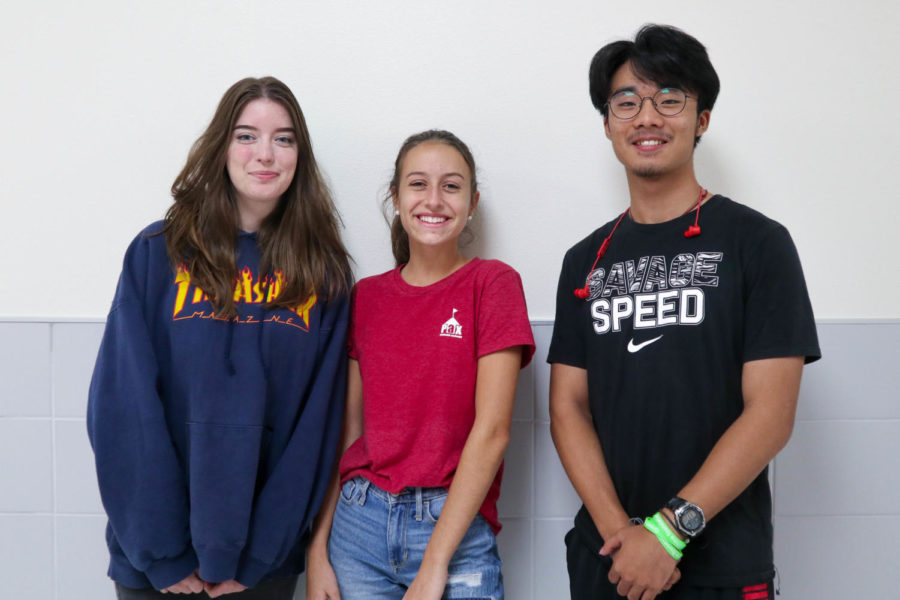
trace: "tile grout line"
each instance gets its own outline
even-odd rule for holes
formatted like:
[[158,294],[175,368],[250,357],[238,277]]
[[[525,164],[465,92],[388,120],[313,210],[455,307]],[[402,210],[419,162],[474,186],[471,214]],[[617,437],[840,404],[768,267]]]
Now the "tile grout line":
[[57,438],[56,415],[55,381],[54,356],[54,323],[49,326],[49,370],[50,381],[49,392],[50,396],[51,450],[51,508],[52,538],[51,542],[52,562],[51,596],[54,600],[58,600],[58,576],[59,568],[57,498]]
[[774,523],[775,514],[777,514],[776,503],[776,464],[778,455],[776,454],[769,463],[769,471],[768,475],[770,484],[771,510],[771,519]]
[[532,416],[529,435],[531,439],[529,446],[531,468],[529,490],[530,497],[529,526],[529,559],[528,563],[530,567],[528,599],[534,600],[535,588],[535,537],[536,493],[536,429],[534,424],[536,420],[537,410],[537,366],[532,363],[531,376],[531,408]]

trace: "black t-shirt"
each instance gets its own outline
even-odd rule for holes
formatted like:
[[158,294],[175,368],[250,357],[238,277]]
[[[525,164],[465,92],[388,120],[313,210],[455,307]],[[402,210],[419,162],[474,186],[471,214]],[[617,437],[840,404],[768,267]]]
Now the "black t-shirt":
[[[567,251],[559,282],[555,323],[548,361],[587,369],[591,414],[618,497],[629,515],[643,518],[656,512],[694,476],[720,437],[742,412],[741,365],[750,360],[803,355],[808,363],[820,357],[813,315],[797,252],[785,227],[757,212],[718,195],[702,206],[700,217],[701,235],[687,239],[683,232],[693,223],[694,212],[661,224],[638,224],[626,216],[617,229],[604,258],[588,274],[600,246],[615,222],[609,222]],[[763,580],[773,576],[771,501],[766,471],[709,523],[703,535],[688,546],[680,565],[683,581],[702,586],[740,586]],[[599,549],[603,542],[584,506],[574,520],[582,539]],[[586,300],[577,298],[572,291],[589,282],[590,294]]]

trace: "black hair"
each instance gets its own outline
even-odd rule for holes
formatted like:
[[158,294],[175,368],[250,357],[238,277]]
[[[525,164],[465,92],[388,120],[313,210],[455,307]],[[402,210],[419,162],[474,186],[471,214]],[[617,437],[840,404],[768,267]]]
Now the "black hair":
[[611,81],[617,70],[628,61],[635,74],[660,86],[676,87],[696,96],[698,114],[705,110],[711,110],[719,93],[720,83],[704,46],[695,38],[675,27],[665,25],[647,24],[639,30],[633,42],[622,40],[605,45],[594,55],[589,68],[589,87],[592,104],[605,118],[609,117],[607,102],[611,92]]

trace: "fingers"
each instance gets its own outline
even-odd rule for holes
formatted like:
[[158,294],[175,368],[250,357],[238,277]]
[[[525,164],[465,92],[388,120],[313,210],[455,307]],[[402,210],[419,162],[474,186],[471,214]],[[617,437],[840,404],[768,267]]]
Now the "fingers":
[[608,571],[608,579],[612,584],[616,584],[620,581],[621,577],[614,567]]
[[243,591],[247,589],[247,588],[235,580],[230,580],[228,581],[216,584],[210,584],[208,583],[204,585],[207,594],[210,598],[214,598],[229,594]]
[[185,594],[201,593],[204,588],[204,582],[198,577],[196,573],[192,573],[179,582],[159,591],[162,593]]
[[599,552],[600,556],[605,556],[609,555],[613,552],[621,547],[622,542],[619,536],[615,535],[604,543]]
[[672,586],[680,580],[681,576],[680,570],[676,567],[673,571],[663,588],[664,591],[668,591]]
[[185,593],[199,593],[203,591],[204,587],[204,583],[196,574],[192,574],[190,577],[183,582],[188,588],[189,591]]
[[640,598],[640,600],[653,600],[657,595],[657,593],[647,589],[646,591],[645,589],[643,594]]
[[306,596],[307,600],[341,600],[340,594],[337,588],[327,588],[313,592],[308,591]]

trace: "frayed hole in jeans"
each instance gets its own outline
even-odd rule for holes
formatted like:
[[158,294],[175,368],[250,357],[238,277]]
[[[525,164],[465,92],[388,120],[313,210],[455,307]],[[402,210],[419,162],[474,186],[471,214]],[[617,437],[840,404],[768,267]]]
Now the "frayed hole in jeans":
[[479,587],[482,583],[482,575],[479,571],[475,573],[471,573],[453,574],[449,575],[447,582],[448,585],[461,585],[469,587]]

